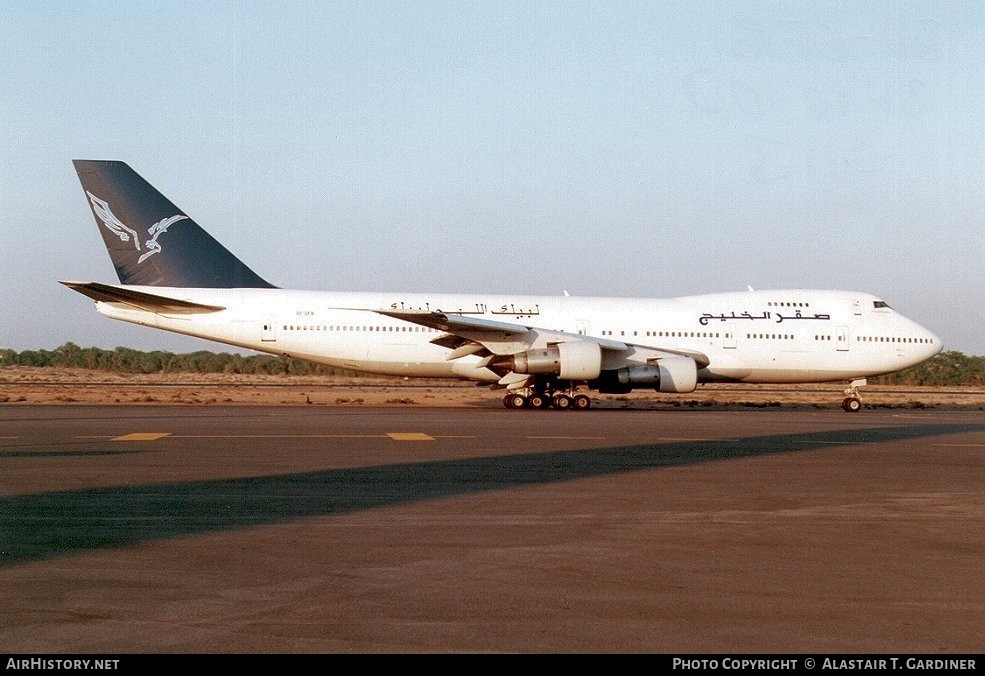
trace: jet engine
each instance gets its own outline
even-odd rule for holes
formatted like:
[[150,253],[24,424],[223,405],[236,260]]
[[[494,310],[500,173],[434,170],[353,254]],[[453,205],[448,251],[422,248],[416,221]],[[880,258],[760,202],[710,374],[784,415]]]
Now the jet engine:
[[605,372],[595,381],[590,384],[603,393],[621,394],[630,392],[636,387],[652,387],[659,392],[684,393],[695,391],[697,383],[697,365],[693,359],[683,356],[670,356],[661,359],[655,363],[635,365]]
[[506,368],[514,372],[524,374],[555,374],[562,380],[586,381],[598,378],[601,373],[601,348],[599,344],[588,342],[562,342],[546,348],[535,349],[497,358],[491,365]]

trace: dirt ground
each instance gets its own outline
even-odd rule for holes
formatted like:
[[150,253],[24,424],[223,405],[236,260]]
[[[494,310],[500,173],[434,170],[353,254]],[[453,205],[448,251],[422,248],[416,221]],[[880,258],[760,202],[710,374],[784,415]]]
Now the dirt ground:
[[[342,406],[393,405],[415,407],[500,406],[504,391],[461,381],[378,377],[288,376],[225,374],[132,374],[76,369],[0,366],[0,404],[59,404],[76,403],[99,404],[230,404]],[[719,406],[837,408],[843,398],[843,386],[835,383],[803,386],[708,384],[689,394],[665,394],[641,389],[626,395],[601,395],[592,392],[594,406],[604,408],[714,407]],[[946,387],[869,386],[861,390],[865,407],[904,408],[965,407],[985,408],[985,390],[980,388]]]

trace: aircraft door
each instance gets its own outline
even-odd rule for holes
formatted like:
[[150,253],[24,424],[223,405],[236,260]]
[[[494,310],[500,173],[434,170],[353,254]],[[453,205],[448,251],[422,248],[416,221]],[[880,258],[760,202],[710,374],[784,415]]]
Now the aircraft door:
[[264,315],[261,319],[261,342],[276,342],[276,317],[273,315]]
[[737,345],[736,329],[734,323],[729,322],[724,325],[723,336],[723,347],[727,349],[735,349]]
[[850,344],[849,339],[849,330],[847,326],[838,326],[836,332],[836,347],[837,351],[849,351]]
[[589,335],[590,331],[590,322],[587,320],[576,320],[576,331],[578,335]]

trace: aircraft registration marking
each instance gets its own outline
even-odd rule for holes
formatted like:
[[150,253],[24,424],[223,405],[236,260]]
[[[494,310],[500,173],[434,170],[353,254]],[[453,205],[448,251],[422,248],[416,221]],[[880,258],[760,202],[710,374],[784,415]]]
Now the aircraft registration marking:
[[112,438],[111,441],[151,441],[159,439],[163,437],[170,436],[170,433],[133,433]]

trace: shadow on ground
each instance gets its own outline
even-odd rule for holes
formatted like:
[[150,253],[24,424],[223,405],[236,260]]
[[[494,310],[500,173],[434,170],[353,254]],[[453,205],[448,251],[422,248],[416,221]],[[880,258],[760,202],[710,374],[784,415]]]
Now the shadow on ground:
[[826,449],[839,444],[882,443],[984,430],[985,424],[930,424],[784,435],[562,451],[425,462],[236,479],[88,489],[0,498],[0,563],[6,565],[81,551],[110,548],[150,541],[278,523],[427,500],[578,479],[741,458]]

